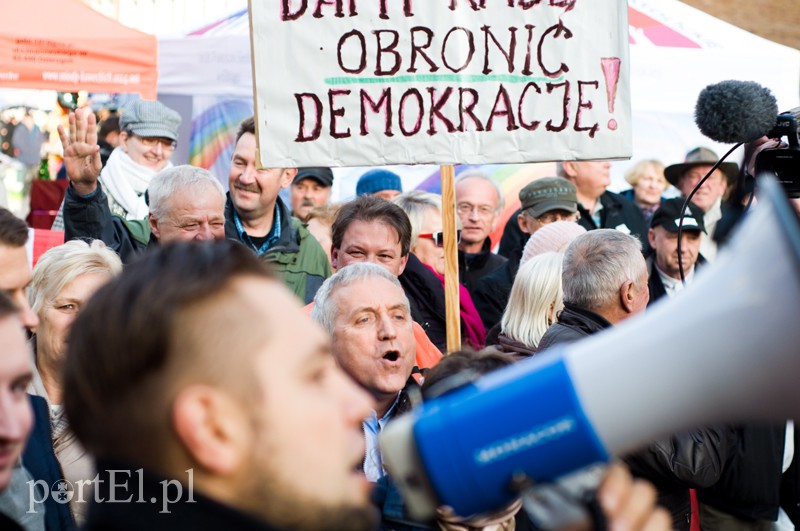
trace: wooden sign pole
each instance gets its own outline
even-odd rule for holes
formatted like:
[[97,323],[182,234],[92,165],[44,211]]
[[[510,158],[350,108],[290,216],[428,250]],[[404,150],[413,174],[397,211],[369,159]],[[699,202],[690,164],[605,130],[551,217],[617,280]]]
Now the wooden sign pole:
[[448,353],[461,349],[459,278],[457,238],[456,207],[454,177],[454,165],[441,165],[442,217],[444,237],[445,276],[445,289],[447,349]]

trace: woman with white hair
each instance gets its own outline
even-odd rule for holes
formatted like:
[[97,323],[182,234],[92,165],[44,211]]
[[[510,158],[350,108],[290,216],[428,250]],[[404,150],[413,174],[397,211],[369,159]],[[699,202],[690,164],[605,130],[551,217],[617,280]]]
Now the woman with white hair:
[[501,331],[498,337],[498,346],[503,351],[521,357],[528,357],[536,353],[540,340],[549,327],[555,322],[559,311],[564,308],[561,276],[563,254],[556,252],[547,252],[533,257],[521,265],[514,282],[506,309],[501,320]]
[[[35,328],[32,340],[35,365],[34,378],[31,384],[30,392],[47,400],[50,410],[51,431],[53,448],[63,471],[65,479],[74,485],[78,480],[91,480],[94,476],[94,468],[91,458],[85,452],[71,431],[63,414],[61,370],[66,350],[69,330],[77,315],[94,292],[122,271],[122,263],[117,254],[98,240],[89,243],[79,240],[72,240],[60,246],[52,248],[42,255],[33,270],[33,278],[28,291],[28,297],[32,308],[39,318],[39,325]],[[88,503],[81,503],[76,493],[70,502],[73,513],[80,524],[83,520]],[[83,491],[82,501],[87,502],[92,498]]]

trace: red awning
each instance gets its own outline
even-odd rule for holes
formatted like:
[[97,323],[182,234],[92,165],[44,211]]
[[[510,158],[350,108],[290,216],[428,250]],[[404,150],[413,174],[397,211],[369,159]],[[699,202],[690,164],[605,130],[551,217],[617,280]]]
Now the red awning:
[[5,3],[0,21],[0,87],[42,89],[72,92],[80,90],[115,93],[138,93],[145,99],[155,99],[157,82],[157,40],[155,36],[136,31],[102,15],[78,0],[26,0]]

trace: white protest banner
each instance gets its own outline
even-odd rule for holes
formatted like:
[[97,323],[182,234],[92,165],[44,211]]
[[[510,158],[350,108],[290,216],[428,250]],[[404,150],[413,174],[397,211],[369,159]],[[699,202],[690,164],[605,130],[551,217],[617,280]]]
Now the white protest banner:
[[266,167],[353,166],[429,163],[511,163],[559,160],[627,158],[631,153],[627,4],[621,0],[250,0],[255,100],[261,162]]

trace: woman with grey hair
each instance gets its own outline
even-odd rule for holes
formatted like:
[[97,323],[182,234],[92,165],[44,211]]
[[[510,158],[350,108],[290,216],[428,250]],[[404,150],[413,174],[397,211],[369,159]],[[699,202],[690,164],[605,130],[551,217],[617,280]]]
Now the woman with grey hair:
[[[90,242],[74,240],[53,248],[43,254],[33,270],[33,278],[28,291],[28,297],[32,308],[39,318],[39,325],[35,328],[32,340],[35,368],[30,392],[47,400],[50,410],[52,445],[65,477],[73,485],[80,480],[91,480],[94,476],[94,468],[91,458],[83,449],[71,431],[63,414],[61,370],[65,354],[69,330],[77,315],[96,290],[122,271],[122,262],[116,253],[97,240]],[[83,521],[90,498],[84,488],[82,497],[77,491],[70,502],[72,510],[79,524]]]

